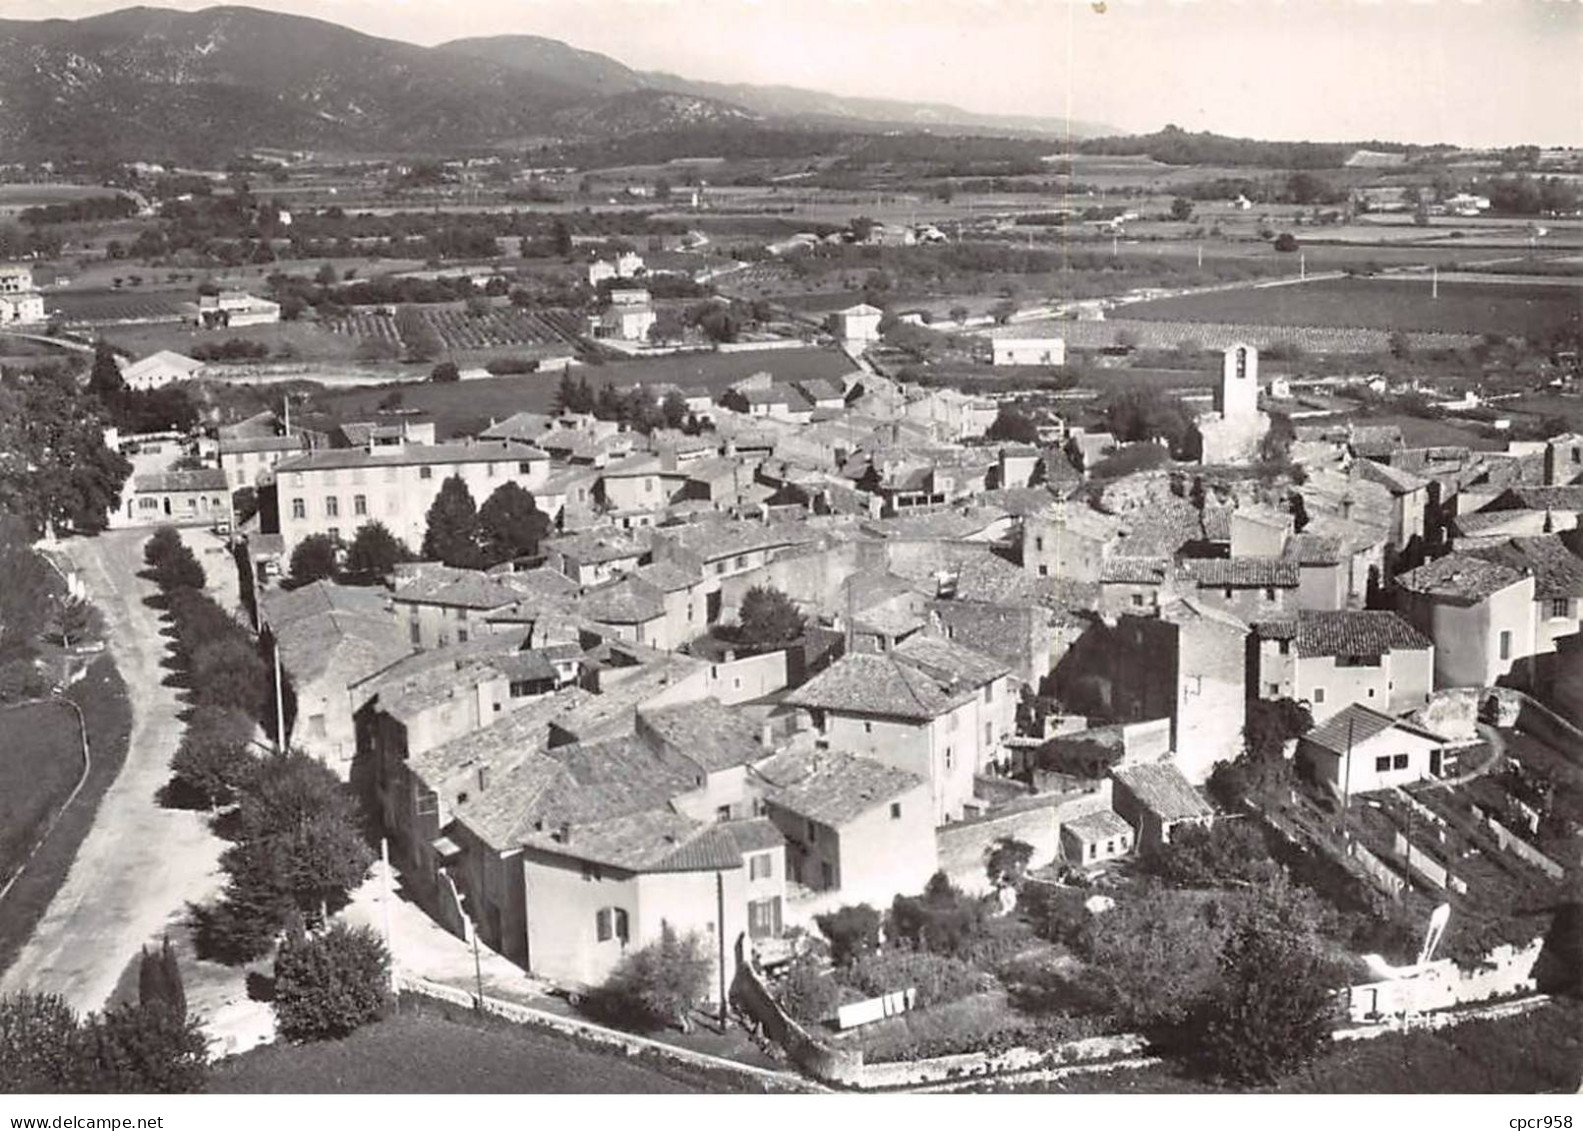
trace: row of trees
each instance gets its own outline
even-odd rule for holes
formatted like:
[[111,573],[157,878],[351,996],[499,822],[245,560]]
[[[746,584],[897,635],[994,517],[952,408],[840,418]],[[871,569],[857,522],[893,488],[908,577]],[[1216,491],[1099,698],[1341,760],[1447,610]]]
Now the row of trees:
[[460,568],[486,568],[538,553],[539,543],[552,531],[549,517],[539,510],[531,493],[516,483],[504,483],[487,498],[482,507],[477,506],[465,481],[455,474],[446,480],[426,516],[427,523],[422,549],[422,558]]
[[651,390],[637,384],[621,391],[608,381],[595,389],[585,376],[576,377],[565,371],[556,392],[556,408],[558,412],[594,415],[598,419],[615,421],[633,430],[647,434],[657,428],[682,429],[688,424],[689,413],[685,399],[674,390],[657,402]]
[[381,521],[371,520],[358,528],[351,543],[343,549],[336,540],[324,533],[307,536],[294,549],[288,566],[293,585],[302,585],[325,579],[337,579],[365,584],[377,583],[388,577],[397,564],[413,560],[413,554],[403,541],[395,536]]

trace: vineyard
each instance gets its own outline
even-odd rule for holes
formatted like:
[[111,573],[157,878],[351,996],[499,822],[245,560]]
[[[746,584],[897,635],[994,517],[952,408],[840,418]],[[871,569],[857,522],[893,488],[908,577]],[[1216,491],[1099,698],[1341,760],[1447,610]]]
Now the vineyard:
[[473,314],[460,307],[400,306],[393,315],[370,311],[357,312],[325,323],[330,332],[368,341],[383,341],[404,346],[425,340],[448,351],[479,351],[508,347],[550,344],[575,341],[581,331],[576,315],[558,310],[528,312],[510,308],[495,308],[483,314]]
[[192,304],[179,294],[154,292],[143,294],[114,291],[99,292],[55,293],[46,297],[46,306],[60,311],[68,323],[90,325],[145,322],[172,322],[184,320],[186,307]]

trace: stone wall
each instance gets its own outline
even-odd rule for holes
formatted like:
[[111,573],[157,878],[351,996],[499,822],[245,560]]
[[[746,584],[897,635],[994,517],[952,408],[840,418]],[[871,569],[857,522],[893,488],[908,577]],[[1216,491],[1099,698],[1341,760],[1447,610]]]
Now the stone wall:
[[1061,823],[1083,814],[1110,807],[1111,780],[1107,778],[1095,790],[1078,793],[1057,793],[1030,796],[979,818],[941,826],[935,831],[939,866],[956,885],[971,893],[980,894],[990,890],[985,864],[985,855],[990,845],[1004,836],[1024,841],[1034,848],[1029,868],[1039,868],[1056,860],[1059,854],[1059,833]]
[[1344,993],[1348,1015],[1354,1023],[1364,1023],[1384,1017],[1446,1009],[1470,1003],[1530,993],[1535,989],[1534,969],[1542,949],[1542,940],[1536,939],[1525,947],[1500,946],[1490,953],[1486,963],[1473,970],[1460,969],[1450,958],[1431,962],[1412,975],[1349,987]]

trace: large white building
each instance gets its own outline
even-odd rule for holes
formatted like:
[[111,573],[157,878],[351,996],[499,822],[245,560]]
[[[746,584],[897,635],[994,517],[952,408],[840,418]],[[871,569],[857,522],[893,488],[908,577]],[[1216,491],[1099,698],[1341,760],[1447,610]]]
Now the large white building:
[[25,264],[2,264],[0,268],[0,324],[37,324],[46,320],[43,298],[34,285],[31,267]]
[[242,291],[228,291],[215,295],[201,295],[197,306],[195,323],[202,328],[232,328],[279,323],[281,311],[280,304]]
[[509,441],[473,441],[435,444],[404,443],[381,446],[317,450],[281,460],[274,466],[283,549],[288,556],[297,543],[312,534],[326,534],[349,542],[363,524],[378,520],[415,552],[422,546],[429,510],[446,479],[459,475],[480,507],[502,484],[510,482],[535,493],[549,480],[550,457],[540,449]]
[[172,383],[191,380],[198,376],[205,367],[205,363],[170,350],[161,350],[124,367],[120,373],[130,389],[144,391],[159,388]]

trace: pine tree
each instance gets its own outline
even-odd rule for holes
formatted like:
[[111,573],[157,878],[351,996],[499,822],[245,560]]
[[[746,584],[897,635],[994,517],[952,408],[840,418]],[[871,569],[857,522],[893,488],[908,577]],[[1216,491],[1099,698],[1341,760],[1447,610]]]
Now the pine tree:
[[477,508],[471,493],[464,480],[454,474],[444,482],[427,515],[427,525],[422,547],[423,557],[427,560],[437,560],[454,567],[474,568],[479,562]]

